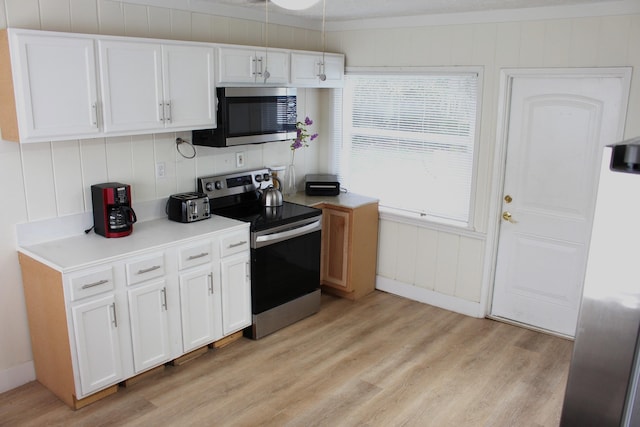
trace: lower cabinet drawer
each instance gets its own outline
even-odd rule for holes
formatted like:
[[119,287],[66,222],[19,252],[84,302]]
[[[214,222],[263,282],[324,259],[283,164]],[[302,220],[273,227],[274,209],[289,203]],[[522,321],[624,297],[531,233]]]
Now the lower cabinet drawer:
[[212,262],[212,244],[208,241],[192,246],[184,247],[179,250],[179,256],[178,260],[179,264],[179,270],[182,270],[199,265],[207,264]]
[[221,257],[225,257],[234,254],[249,250],[249,233],[246,231],[240,231],[235,233],[231,233],[223,236],[220,241],[220,251]]
[[151,256],[135,260],[126,264],[126,274],[127,284],[131,285],[155,278],[165,276],[165,266],[163,253],[159,253]]
[[108,291],[114,290],[114,285],[113,270],[111,266],[104,266],[88,271],[84,271],[70,274],[69,278],[71,294],[71,300],[74,301]]

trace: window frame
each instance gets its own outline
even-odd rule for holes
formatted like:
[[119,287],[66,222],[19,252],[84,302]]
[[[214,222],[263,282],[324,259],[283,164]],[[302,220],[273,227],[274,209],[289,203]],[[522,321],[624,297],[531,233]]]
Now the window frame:
[[[477,229],[475,224],[476,216],[476,201],[479,153],[480,149],[480,136],[483,100],[484,74],[484,66],[456,66],[454,67],[346,67],[345,72],[345,79],[350,75],[422,75],[426,74],[435,75],[464,75],[475,74],[477,78],[476,116],[473,143],[473,152],[469,203],[468,218],[467,222],[410,212],[384,206],[379,207],[381,218],[408,224],[443,230],[475,234]],[[340,139],[337,143],[340,158],[345,155],[348,142],[344,138],[345,132],[346,114],[342,114],[343,122],[340,127]],[[343,110],[346,99],[343,94]]]

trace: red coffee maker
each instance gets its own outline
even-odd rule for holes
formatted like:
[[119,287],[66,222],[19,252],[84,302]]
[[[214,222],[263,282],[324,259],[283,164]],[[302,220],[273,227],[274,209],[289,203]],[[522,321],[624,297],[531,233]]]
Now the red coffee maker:
[[131,234],[132,230],[132,226],[137,220],[135,213],[131,207],[131,191],[129,185],[116,182],[111,182],[107,183],[97,184],[91,186],[94,225],[96,233],[108,238],[122,237]]

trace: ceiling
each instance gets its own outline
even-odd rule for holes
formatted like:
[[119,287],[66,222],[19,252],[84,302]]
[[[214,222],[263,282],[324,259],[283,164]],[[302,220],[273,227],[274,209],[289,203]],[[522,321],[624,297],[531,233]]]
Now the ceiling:
[[[420,15],[427,15],[512,10],[529,8],[589,5],[605,3],[615,3],[619,0],[326,0],[326,22],[334,22],[381,18],[387,18],[414,17]],[[312,20],[322,20],[323,0],[305,11],[292,11],[280,8],[274,4],[269,4],[269,13],[292,17],[302,17]],[[237,8],[255,12],[265,10],[265,0],[200,0],[207,3]]]

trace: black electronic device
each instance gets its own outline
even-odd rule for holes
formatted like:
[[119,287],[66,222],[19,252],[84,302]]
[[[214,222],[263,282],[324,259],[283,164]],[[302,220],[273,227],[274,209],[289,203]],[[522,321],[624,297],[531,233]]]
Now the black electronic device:
[[316,174],[312,175],[306,175],[305,180],[305,194],[311,196],[337,196],[340,192],[340,184],[336,175],[326,174]]

